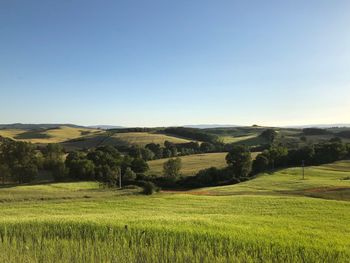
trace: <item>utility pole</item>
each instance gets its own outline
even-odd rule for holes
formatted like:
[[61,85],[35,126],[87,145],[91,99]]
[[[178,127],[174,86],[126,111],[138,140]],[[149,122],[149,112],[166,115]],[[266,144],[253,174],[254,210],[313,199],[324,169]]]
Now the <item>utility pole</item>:
[[119,169],[119,187],[121,190],[122,186],[122,173],[120,167]]
[[303,181],[305,178],[305,162],[306,161],[302,160],[302,177]]

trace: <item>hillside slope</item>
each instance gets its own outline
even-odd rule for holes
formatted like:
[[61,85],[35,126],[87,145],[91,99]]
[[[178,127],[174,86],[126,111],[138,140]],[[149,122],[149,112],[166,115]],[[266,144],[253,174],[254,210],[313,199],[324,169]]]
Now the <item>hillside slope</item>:
[[45,144],[50,143],[60,143],[69,140],[94,134],[98,134],[102,132],[102,131],[94,129],[84,128],[71,127],[67,126],[60,126],[58,127],[42,129],[27,130],[21,129],[0,129],[0,136],[7,137],[16,140],[21,141],[25,141],[33,143]]
[[271,175],[264,175],[252,181],[232,186],[202,189],[201,195],[190,192],[179,194],[160,193],[150,197],[136,194],[137,190],[126,189],[119,191],[101,188],[95,183],[64,183],[0,188],[0,240],[0,262],[37,262],[39,258],[44,262],[126,262],[169,262],[337,262],[347,262],[350,256],[350,233],[349,228],[350,202],[309,197],[294,192],[317,187],[334,187],[349,188],[350,161],[309,168],[305,181],[300,180],[298,168],[285,169]]
[[350,161],[340,161],[335,163],[319,166],[305,167],[305,179],[302,179],[302,168],[293,168],[283,169],[270,174],[265,173],[252,180],[235,185],[207,188],[193,192],[197,194],[222,195],[281,195],[304,196],[331,199],[346,200],[350,201]]

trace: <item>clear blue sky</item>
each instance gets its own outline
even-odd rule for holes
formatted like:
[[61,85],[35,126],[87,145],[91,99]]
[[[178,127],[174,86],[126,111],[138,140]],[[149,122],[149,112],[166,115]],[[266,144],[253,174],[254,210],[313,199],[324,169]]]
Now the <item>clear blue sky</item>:
[[131,126],[158,126],[209,123],[221,124],[264,125],[282,125],[350,122],[350,1],[346,0],[234,1],[218,1],[119,0],[102,1],[80,0],[1,0],[0,5],[0,123],[24,122],[29,123],[48,123],[109,124]]

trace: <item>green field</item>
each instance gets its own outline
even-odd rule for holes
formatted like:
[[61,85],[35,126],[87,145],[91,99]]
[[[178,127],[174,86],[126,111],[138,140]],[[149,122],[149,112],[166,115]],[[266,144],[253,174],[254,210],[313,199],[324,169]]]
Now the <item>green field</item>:
[[[212,167],[222,168],[227,166],[225,158],[228,153],[207,153],[205,154],[199,154],[184,156],[180,157],[182,161],[181,175],[185,176],[189,176],[194,175],[200,170]],[[154,175],[161,176],[163,172],[163,164],[170,159],[162,159],[150,161],[148,162],[150,169],[147,173]]]
[[284,169],[271,174],[263,174],[253,180],[234,185],[218,187],[207,188],[203,190],[199,190],[195,191],[196,194],[203,192],[203,194],[218,195],[275,195],[279,196],[283,195],[294,196],[303,196],[343,200],[350,201],[350,161],[339,161],[338,163],[319,166],[307,167],[305,169],[305,177],[302,181],[302,168],[294,168]]
[[[183,156],[180,157],[182,161],[181,175],[186,176],[193,176],[201,170],[206,169],[211,167],[222,168],[227,167],[226,158],[227,153],[223,152],[219,153],[212,153],[198,154]],[[150,169],[147,173],[153,175],[161,176],[163,172],[163,166],[165,162],[169,160],[169,158],[164,159],[154,160],[148,162]],[[254,160],[258,153],[252,153],[252,157]]]
[[263,175],[251,181],[231,186],[206,188],[195,191],[172,193],[161,193],[150,196],[137,195],[138,189],[126,190],[113,190],[103,189],[96,183],[64,183],[7,187],[0,188],[0,262],[348,262],[350,255],[350,205],[349,201],[350,178],[350,161],[343,161],[334,164],[307,168],[305,181],[301,179],[299,168],[284,169],[272,174]]

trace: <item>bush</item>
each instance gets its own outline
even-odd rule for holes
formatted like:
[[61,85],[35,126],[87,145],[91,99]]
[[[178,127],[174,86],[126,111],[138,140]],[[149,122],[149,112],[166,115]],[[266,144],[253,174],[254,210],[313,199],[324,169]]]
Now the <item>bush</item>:
[[160,190],[155,186],[155,184],[151,182],[144,182],[143,189],[143,194],[147,195],[151,195],[156,192]]
[[136,173],[143,173],[147,171],[148,169],[149,171],[149,167],[146,161],[141,158],[136,158],[132,161],[131,165],[131,169]]

